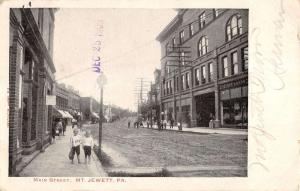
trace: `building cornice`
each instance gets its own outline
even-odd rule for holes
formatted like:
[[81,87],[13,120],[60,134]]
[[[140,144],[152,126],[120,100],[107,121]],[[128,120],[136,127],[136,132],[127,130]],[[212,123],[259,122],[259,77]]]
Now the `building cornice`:
[[173,18],[171,22],[164,28],[156,38],[157,41],[162,42],[170,33],[174,31],[174,28],[178,26],[178,25],[182,23],[182,16],[184,12],[182,14],[182,11],[179,11],[175,17],[176,18]]

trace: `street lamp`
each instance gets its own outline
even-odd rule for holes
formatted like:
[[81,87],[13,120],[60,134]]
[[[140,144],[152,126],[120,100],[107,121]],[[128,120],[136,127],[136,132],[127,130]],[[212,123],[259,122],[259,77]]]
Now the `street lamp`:
[[98,151],[100,158],[101,156],[101,150],[102,134],[102,129],[103,113],[103,87],[107,82],[107,80],[103,72],[100,72],[100,74],[98,78],[97,77],[97,82],[99,86],[100,92],[100,100],[99,117],[99,136],[98,138],[99,142],[99,146]]

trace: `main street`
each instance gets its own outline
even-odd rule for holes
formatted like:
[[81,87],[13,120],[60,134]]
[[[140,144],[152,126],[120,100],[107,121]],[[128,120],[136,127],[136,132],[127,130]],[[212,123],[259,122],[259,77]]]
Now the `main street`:
[[[186,166],[195,166],[199,165],[206,166],[232,166],[247,167],[247,135],[232,135],[210,134],[196,134],[173,131],[160,131],[152,129],[127,127],[127,120],[124,119],[113,123],[107,123],[103,125],[103,138],[102,142],[103,146],[103,151],[111,158],[110,167],[132,167],[163,167]],[[91,129],[96,140],[98,140],[98,124],[92,124],[90,125],[85,125],[85,128]]]

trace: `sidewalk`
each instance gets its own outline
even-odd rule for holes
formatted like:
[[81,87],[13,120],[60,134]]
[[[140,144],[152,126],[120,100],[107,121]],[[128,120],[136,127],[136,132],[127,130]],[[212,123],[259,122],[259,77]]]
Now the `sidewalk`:
[[[200,133],[217,134],[235,135],[248,135],[248,130],[246,129],[240,129],[222,128],[211,128],[201,127],[187,128],[183,127],[182,130],[182,132],[196,133]],[[166,129],[163,130],[179,131],[177,126],[174,126],[172,129],[168,124]],[[157,125],[153,125],[153,129],[158,129]],[[147,126],[144,126],[144,128],[146,127],[147,129]]]
[[107,176],[103,168],[96,155],[92,151],[91,164],[84,164],[84,153],[81,147],[80,156],[81,164],[78,165],[76,155],[74,159],[74,164],[71,164],[70,159],[69,161],[68,154],[70,149],[69,144],[70,137],[72,134],[72,130],[71,126],[67,126],[67,131],[65,132],[65,136],[56,137],[55,143],[51,145],[46,149],[44,153],[40,153],[34,160],[19,173],[19,177],[33,177],[37,176],[42,177],[92,177]]

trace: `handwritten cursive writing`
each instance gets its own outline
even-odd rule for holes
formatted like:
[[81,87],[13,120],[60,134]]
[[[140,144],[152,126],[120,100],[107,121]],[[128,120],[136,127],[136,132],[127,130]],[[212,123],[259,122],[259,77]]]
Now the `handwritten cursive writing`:
[[269,171],[266,161],[267,152],[268,152],[266,144],[267,141],[275,141],[276,139],[271,133],[266,130],[264,123],[264,107],[262,98],[267,90],[282,90],[285,86],[284,79],[284,75],[286,71],[284,65],[282,58],[283,53],[282,32],[285,20],[284,16],[285,12],[283,5],[283,1],[280,0],[280,6],[278,14],[279,18],[273,21],[273,24],[275,28],[275,32],[273,45],[270,57],[264,56],[262,49],[262,44],[260,40],[261,30],[258,26],[251,31],[251,38],[254,42],[254,54],[254,58],[253,62],[255,63],[252,68],[251,77],[249,81],[252,90],[249,94],[249,103],[252,109],[250,115],[254,122],[252,126],[249,126],[250,132],[251,135],[256,144],[254,161],[251,162],[249,166],[252,167],[257,166],[261,168],[266,171]]

